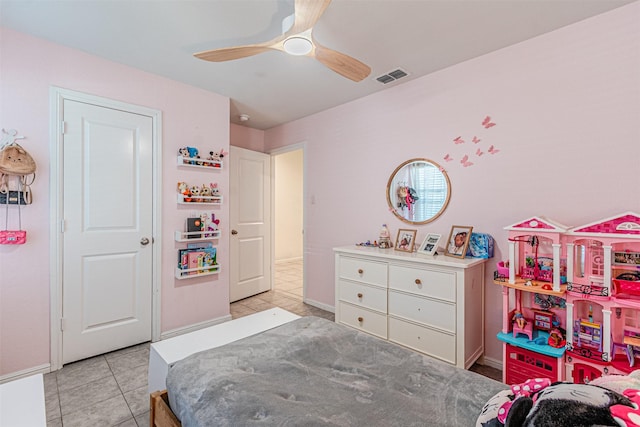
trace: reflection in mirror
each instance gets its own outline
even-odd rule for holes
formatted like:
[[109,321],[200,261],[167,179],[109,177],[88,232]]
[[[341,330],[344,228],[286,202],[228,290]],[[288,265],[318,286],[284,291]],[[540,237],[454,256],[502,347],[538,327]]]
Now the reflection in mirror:
[[401,164],[390,176],[387,187],[387,200],[392,212],[402,221],[411,224],[423,224],[433,221],[445,211],[450,198],[450,182],[447,175],[438,164],[427,159],[411,159]]

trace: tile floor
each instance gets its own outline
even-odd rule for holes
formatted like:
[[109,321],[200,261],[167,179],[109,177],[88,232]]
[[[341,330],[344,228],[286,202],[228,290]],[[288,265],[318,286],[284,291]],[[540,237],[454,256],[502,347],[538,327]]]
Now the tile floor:
[[[44,375],[47,426],[82,427],[108,427],[113,426],[128,427],[149,426],[149,398],[147,388],[147,374],[150,343],[142,344],[66,365],[61,370]],[[334,314],[303,303],[302,298],[302,261],[290,261],[276,264],[274,290],[257,295],[231,304],[230,310],[233,318],[237,318],[270,308],[279,307],[300,315],[313,315],[334,320]],[[475,364],[472,369],[481,374],[501,380],[501,372],[495,369]]]

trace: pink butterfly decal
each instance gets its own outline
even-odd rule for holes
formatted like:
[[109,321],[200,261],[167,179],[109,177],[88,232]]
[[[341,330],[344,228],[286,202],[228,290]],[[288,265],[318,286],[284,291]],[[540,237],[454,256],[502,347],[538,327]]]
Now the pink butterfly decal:
[[487,129],[492,127],[496,125],[496,123],[492,122],[490,116],[486,116],[482,123],[482,126]]
[[448,162],[453,160],[453,158],[448,154],[446,154],[444,158],[445,161]]
[[459,136],[453,140],[455,144],[460,144],[466,142],[460,137],[462,136]]
[[439,170],[444,173],[445,172],[447,171],[441,166],[440,165]]
[[493,145],[491,145],[488,150],[489,153],[494,154],[498,153],[501,150],[495,149]]
[[473,164],[473,163],[467,160],[469,159],[468,155],[466,155],[461,159],[460,163],[465,167],[472,166]]
[[476,152],[477,157],[478,156],[481,156],[485,153],[483,152],[478,148]]
[[473,136],[472,142],[475,144],[479,143],[482,140],[476,137],[478,136]]

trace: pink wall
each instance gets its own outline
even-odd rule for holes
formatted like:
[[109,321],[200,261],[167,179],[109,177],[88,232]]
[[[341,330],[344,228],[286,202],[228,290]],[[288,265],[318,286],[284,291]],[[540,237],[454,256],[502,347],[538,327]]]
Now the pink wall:
[[[474,231],[492,234],[497,244],[495,257],[488,265],[486,277],[486,329],[487,357],[499,362],[502,348],[494,335],[501,329],[501,289],[491,281],[496,262],[507,257],[507,234],[502,227],[534,215],[543,215],[567,225],[578,225],[629,210],[640,211],[640,189],[637,170],[640,164],[640,31],[640,3],[636,2],[608,13],[397,86],[371,96],[265,131],[265,151],[303,141],[307,141],[308,177],[306,246],[308,298],[329,305],[334,305],[333,247],[376,238],[381,223],[389,223],[393,233],[400,228],[417,228],[420,242],[429,231],[448,235],[451,225],[473,225]],[[452,195],[448,210],[434,222],[420,227],[409,227],[389,213],[385,197],[387,179],[397,165],[412,157],[427,157],[443,165],[451,178]],[[488,114],[497,125],[486,130],[480,124]],[[474,166],[463,167],[459,160],[467,154]],[[467,141],[463,144],[453,144],[458,135]],[[477,144],[470,142],[475,135],[482,140]],[[486,152],[492,144],[499,153]],[[447,153],[455,160],[444,162]]]
[[[224,196],[228,196],[228,169],[212,172],[176,169],[177,148],[188,144],[209,151],[229,148],[229,102],[228,98],[60,46],[10,30],[0,28],[0,127],[7,129],[15,128],[28,138],[21,143],[34,157],[38,165],[38,178],[33,186],[33,204],[23,209],[23,225],[28,231],[28,243],[23,246],[0,246],[0,376],[48,364],[49,360],[49,184],[49,87],[55,86],[161,110],[163,121],[162,135],[163,147],[162,236],[162,272],[161,279],[162,303],[161,328],[163,332],[229,315],[228,280],[228,239],[226,235],[219,241],[221,272],[218,276],[178,281],[174,277],[177,244],[173,238],[174,230],[182,229],[187,212],[176,205],[176,181],[191,181],[195,184],[218,182]],[[223,228],[228,224],[228,204],[216,211]]]
[[254,151],[264,152],[264,131],[250,128],[245,126],[237,125],[232,123],[230,126],[230,141],[231,145]]

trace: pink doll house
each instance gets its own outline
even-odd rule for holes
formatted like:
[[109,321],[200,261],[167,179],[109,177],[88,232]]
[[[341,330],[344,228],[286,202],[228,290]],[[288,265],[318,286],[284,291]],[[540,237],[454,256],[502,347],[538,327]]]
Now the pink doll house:
[[503,381],[508,384],[521,383],[528,378],[543,377],[556,381],[564,379],[564,367],[565,339],[560,331],[564,329],[565,312],[563,299],[565,287],[563,283],[565,262],[562,256],[562,239],[567,227],[543,217],[533,217],[504,228],[509,231],[509,263],[498,263],[498,273],[500,278],[507,276],[508,280],[494,282],[503,286],[503,327],[497,338],[503,342],[503,358],[505,365],[503,372]]
[[636,358],[640,356],[640,241],[640,216],[631,212],[570,229],[565,236],[567,259],[567,355],[566,374],[576,382],[584,382],[605,374],[627,374],[637,368]]

